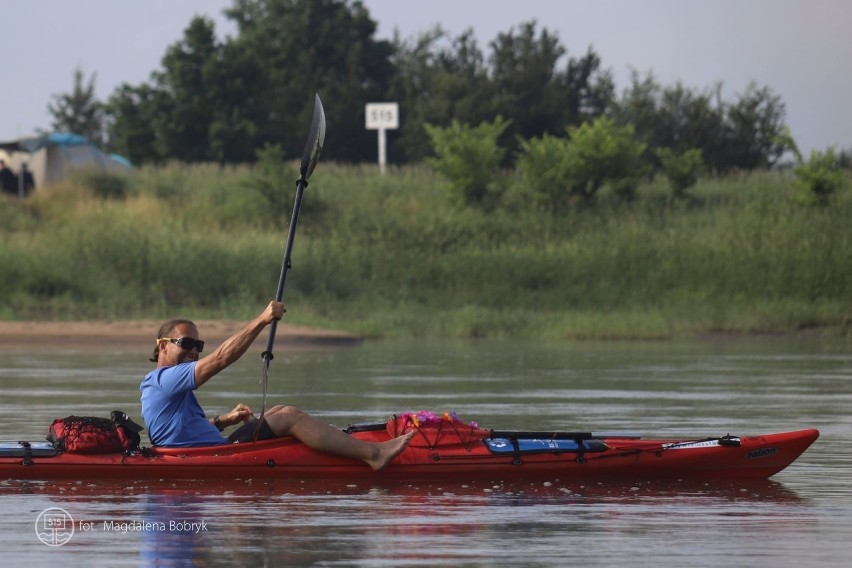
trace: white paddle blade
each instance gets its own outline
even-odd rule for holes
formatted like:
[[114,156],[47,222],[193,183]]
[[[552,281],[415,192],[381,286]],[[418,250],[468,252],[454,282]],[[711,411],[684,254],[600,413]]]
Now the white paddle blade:
[[318,162],[325,138],[326,128],[326,121],[323,106],[320,97],[316,93],[312,123],[310,129],[309,136],[301,160],[300,172],[303,180],[307,180],[313,172]]

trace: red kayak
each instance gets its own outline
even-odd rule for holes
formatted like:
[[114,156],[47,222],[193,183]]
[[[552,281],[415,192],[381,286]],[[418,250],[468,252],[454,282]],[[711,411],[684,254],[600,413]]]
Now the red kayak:
[[395,416],[385,423],[355,425],[345,429],[350,435],[369,441],[384,441],[415,429],[416,433],[407,449],[382,471],[375,472],[359,461],[316,452],[292,438],[194,448],[145,448],[129,451],[97,454],[60,451],[48,442],[0,442],[0,480],[79,480],[284,479],[293,480],[344,479],[362,481],[433,480],[443,482],[498,482],[530,480],[708,480],[765,479],[779,472],[796,460],[820,435],[816,429],[752,436],[726,436],[697,439],[666,439],[644,440],[637,435],[622,433],[500,431],[481,428],[476,422],[466,423],[451,414],[418,413]]

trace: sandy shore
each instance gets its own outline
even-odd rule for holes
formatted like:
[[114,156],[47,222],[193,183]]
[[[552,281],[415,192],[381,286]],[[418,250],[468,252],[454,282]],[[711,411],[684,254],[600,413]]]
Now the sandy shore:
[[[0,350],[17,350],[86,349],[100,350],[112,348],[133,349],[152,349],[161,321],[89,321],[85,322],[0,322]],[[276,334],[276,350],[293,346],[305,347],[331,345],[354,345],[360,342],[360,338],[344,332],[279,323]],[[196,320],[202,338],[214,347],[241,328],[246,323],[214,320]],[[265,348],[268,332],[264,330],[252,348],[260,351]]]

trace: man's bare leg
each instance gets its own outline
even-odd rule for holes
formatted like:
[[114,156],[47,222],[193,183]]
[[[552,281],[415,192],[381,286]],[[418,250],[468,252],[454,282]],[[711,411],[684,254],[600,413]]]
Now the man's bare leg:
[[414,432],[380,443],[367,442],[353,437],[332,426],[319,421],[292,406],[275,406],[265,413],[264,418],[276,436],[292,435],[310,448],[320,451],[361,460],[368,464],[373,470],[378,471],[387,465],[407,447]]

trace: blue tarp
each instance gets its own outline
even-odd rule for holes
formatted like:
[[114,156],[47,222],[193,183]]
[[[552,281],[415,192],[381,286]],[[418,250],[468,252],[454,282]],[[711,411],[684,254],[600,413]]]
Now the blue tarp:
[[[93,144],[85,137],[78,134],[67,132],[55,132],[35,137],[22,139],[5,143],[0,143],[0,148],[9,152],[22,151],[30,153],[34,153],[44,147],[49,146],[67,147],[76,146],[87,146]],[[118,154],[109,154],[108,156],[111,160],[128,168],[132,168],[132,163],[125,157]]]
[[88,139],[78,134],[63,132],[58,132],[45,135],[45,142],[43,145],[51,144],[59,146],[88,145],[90,144]]

